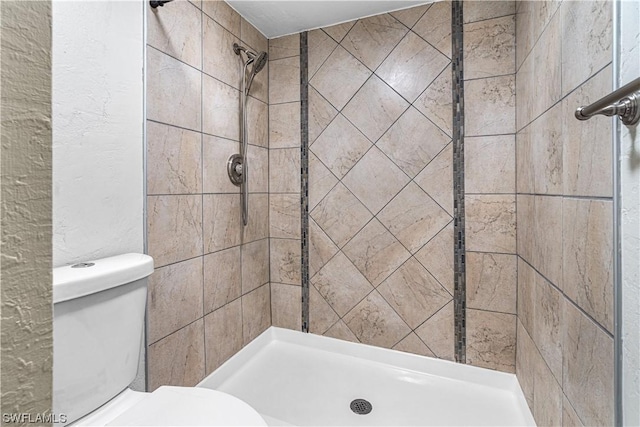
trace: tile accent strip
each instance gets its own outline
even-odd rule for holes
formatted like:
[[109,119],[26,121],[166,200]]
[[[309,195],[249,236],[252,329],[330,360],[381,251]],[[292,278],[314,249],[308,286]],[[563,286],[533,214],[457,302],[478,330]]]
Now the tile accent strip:
[[454,221],[454,349],[456,362],[466,363],[466,304],[465,231],[465,208],[464,199],[465,195],[464,180],[464,96],[463,61],[463,1],[456,0],[452,2],[452,69],[453,157]]
[[300,95],[301,150],[301,264],[302,308],[302,323],[301,327],[303,332],[309,332],[309,287],[310,283],[309,272],[309,199],[308,194],[309,166],[309,160],[308,111],[308,32],[305,31],[300,34]]

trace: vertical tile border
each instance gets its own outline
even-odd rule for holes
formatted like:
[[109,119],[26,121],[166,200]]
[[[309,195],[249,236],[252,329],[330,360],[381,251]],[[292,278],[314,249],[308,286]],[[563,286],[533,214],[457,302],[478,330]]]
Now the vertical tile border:
[[309,212],[308,179],[309,168],[308,143],[309,142],[308,131],[308,31],[300,33],[300,91],[301,155],[301,261],[302,323],[301,328],[303,332],[309,332],[309,222]]
[[465,208],[464,199],[465,195],[464,180],[464,86],[463,63],[463,0],[453,0],[452,5],[452,86],[453,140],[453,180],[454,202],[454,348],[455,360],[460,363],[466,363],[466,283],[465,252]]

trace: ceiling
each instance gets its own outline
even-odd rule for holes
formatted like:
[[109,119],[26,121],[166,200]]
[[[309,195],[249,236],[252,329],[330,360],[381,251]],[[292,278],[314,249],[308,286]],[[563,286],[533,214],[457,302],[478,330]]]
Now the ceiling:
[[295,1],[291,0],[226,0],[229,4],[268,38],[273,38],[303,31],[336,24],[360,18],[432,2],[434,0],[378,0],[374,1],[348,0],[339,1],[299,0]]

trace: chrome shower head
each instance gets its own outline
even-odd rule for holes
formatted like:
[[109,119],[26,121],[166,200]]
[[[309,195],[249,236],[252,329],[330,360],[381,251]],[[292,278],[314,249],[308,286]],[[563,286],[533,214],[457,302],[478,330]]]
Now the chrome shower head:
[[266,64],[268,59],[268,54],[265,52],[260,52],[254,59],[253,65],[252,74],[256,74],[262,70]]

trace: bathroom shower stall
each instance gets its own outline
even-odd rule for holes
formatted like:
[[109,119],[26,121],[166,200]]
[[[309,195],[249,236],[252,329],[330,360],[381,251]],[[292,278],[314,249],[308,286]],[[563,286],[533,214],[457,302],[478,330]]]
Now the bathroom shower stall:
[[[161,8],[147,10],[147,242],[156,267],[149,284],[147,343],[147,386],[150,391],[162,385],[196,385],[217,369],[228,374],[238,359],[229,360],[273,326],[371,346],[403,352],[397,359],[425,356],[497,371],[516,380],[529,410],[538,425],[612,425],[614,421],[614,216],[613,119],[599,116],[583,122],[574,118],[574,111],[610,93],[614,78],[614,3],[609,1],[439,1],[396,10],[268,38],[246,19],[251,2],[174,1]],[[247,46],[251,70],[238,59],[238,46]],[[241,171],[241,189],[229,179],[229,172]],[[226,164],[238,151],[244,163]]]

